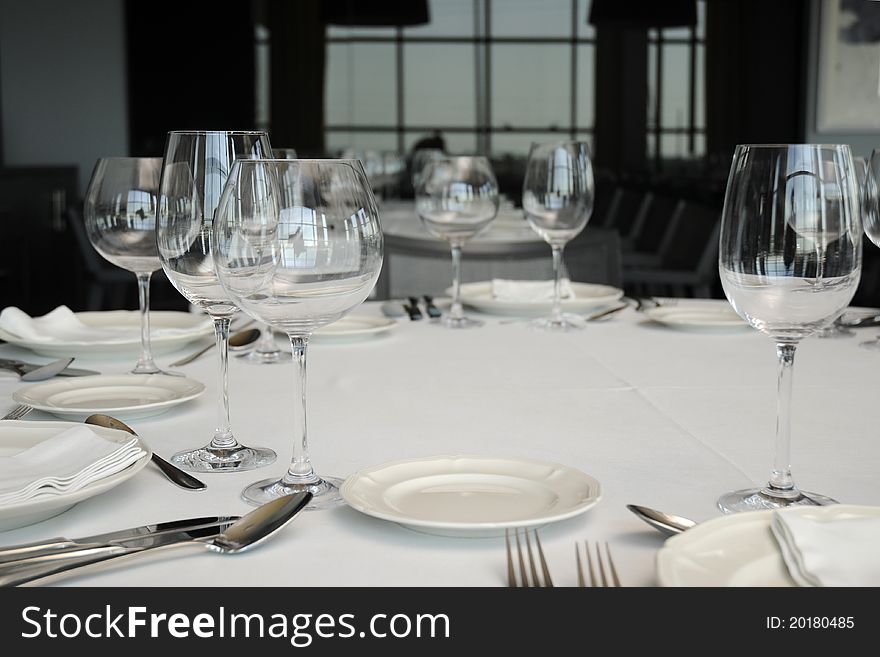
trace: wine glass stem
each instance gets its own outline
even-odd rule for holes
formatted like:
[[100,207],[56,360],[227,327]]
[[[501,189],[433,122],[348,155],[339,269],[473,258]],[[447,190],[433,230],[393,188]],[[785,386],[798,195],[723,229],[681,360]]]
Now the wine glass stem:
[[453,280],[453,289],[451,310],[450,315],[452,319],[462,319],[464,316],[463,308],[460,299],[461,271],[461,244],[452,244],[451,250],[452,256]]
[[777,352],[779,368],[778,373],[778,397],[776,435],[775,455],[773,467],[769,482],[770,489],[774,491],[793,491],[795,487],[791,473],[790,454],[791,429],[790,425],[793,372],[794,359],[796,347],[796,343],[777,343]]
[[229,330],[231,319],[231,315],[213,316],[217,350],[219,354],[220,374],[220,391],[218,403],[218,423],[210,446],[215,449],[229,449],[237,446],[237,442],[232,432],[230,419],[228,385],[228,346]]
[[141,331],[141,353],[138,361],[133,371],[135,373],[154,373],[159,371],[153,360],[151,352],[150,333],[150,286],[151,272],[142,273],[136,273],[138,284],[140,321]]
[[294,376],[294,387],[296,416],[293,423],[294,432],[293,455],[289,468],[282,480],[286,485],[299,485],[318,481],[308,454],[306,398],[306,363],[307,349],[309,336],[289,335],[292,351],[292,358],[295,369]]
[[563,246],[552,246],[552,257],[554,278],[553,293],[552,322],[557,323],[563,322],[561,306],[561,277],[563,250]]
[[259,353],[273,353],[278,351],[277,345],[275,343],[274,334],[271,327],[266,324],[260,324],[259,329],[261,333],[260,337],[255,349]]

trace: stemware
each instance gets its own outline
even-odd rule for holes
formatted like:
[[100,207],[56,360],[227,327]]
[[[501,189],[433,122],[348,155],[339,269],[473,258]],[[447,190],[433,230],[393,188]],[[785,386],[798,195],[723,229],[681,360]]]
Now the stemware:
[[719,251],[719,271],[725,294],[736,312],[754,327],[775,340],[778,363],[777,419],[775,455],[769,482],[763,487],[726,493],[717,502],[723,512],[786,507],[793,505],[822,505],[835,502],[825,495],[800,491],[793,480],[790,462],[790,408],[794,355],[800,341],[833,322],[848,305],[857,288],[861,272],[861,204],[851,151],[847,145],[741,145],[736,148],[724,200]]
[[131,374],[150,374],[165,373],[155,363],[152,356],[150,338],[150,280],[153,272],[161,268],[156,240],[156,209],[162,158],[106,157],[98,160],[92,174],[84,201],[84,223],[89,240],[99,254],[114,265],[135,273],[138,283],[141,335],[141,354]]
[[[880,149],[874,148],[867,162],[865,173],[864,185],[862,191],[863,213],[863,221],[865,234],[874,245],[880,247],[880,189],[878,185],[880,181]],[[880,334],[874,339],[860,343],[860,347],[872,350],[880,350]]]
[[461,252],[463,244],[488,227],[497,214],[499,203],[498,185],[488,159],[481,156],[445,156],[432,158],[427,164],[420,184],[416,191],[416,211],[428,231],[434,235],[449,242],[451,247],[453,272],[452,303],[449,314],[444,317],[443,324],[451,328],[468,328],[480,326],[484,323],[465,316],[460,298],[461,272]]
[[592,213],[594,198],[594,180],[588,145],[583,142],[557,142],[533,145],[528,158],[524,180],[522,204],[528,223],[552,248],[554,278],[552,312],[550,317],[536,320],[531,325],[544,330],[565,331],[584,328],[585,322],[573,314],[562,314],[560,286],[563,266],[563,250],[566,244],[584,229]]
[[219,418],[212,439],[206,446],[177,453],[171,459],[180,467],[195,471],[240,471],[252,469],[272,463],[277,456],[271,449],[243,446],[233,434],[230,421],[228,391],[228,342],[230,321],[237,309],[217,279],[212,260],[212,228],[216,210],[224,184],[236,159],[270,155],[271,149],[267,134],[262,131],[242,132],[220,131],[175,131],[168,134],[159,192],[157,239],[161,264],[171,282],[188,301],[206,311],[213,318],[220,363]]
[[383,241],[375,200],[361,162],[356,160],[275,160],[240,160],[235,163],[219,204],[214,229],[214,260],[219,279],[231,298],[249,315],[289,335],[295,372],[294,382],[293,455],[287,472],[279,479],[268,479],[254,483],[242,492],[244,500],[257,505],[279,496],[306,490],[314,495],[311,508],[323,508],[338,503],[341,480],[316,474],[308,452],[306,402],[306,355],[311,332],[344,316],[368,296],[378,277],[383,261]]

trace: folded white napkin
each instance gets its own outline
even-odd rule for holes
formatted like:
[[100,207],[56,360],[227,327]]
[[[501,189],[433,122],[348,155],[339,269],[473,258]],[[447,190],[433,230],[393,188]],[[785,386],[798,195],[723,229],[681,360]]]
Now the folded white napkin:
[[[492,279],[492,298],[502,301],[525,302],[552,301],[554,281],[528,281],[497,279]],[[560,294],[562,299],[575,298],[569,279],[563,278],[560,282]]]
[[[6,307],[0,313],[0,329],[23,340],[34,342],[103,342],[107,343],[124,342],[139,339],[140,333],[139,326],[121,327],[92,327],[84,324],[68,306],[60,306],[44,316],[32,318],[17,307]],[[150,330],[153,337],[172,335],[191,332],[192,328],[163,328]]]
[[9,456],[0,456],[0,506],[13,504],[44,495],[75,491],[125,469],[143,457],[146,452],[139,446],[135,437],[124,443],[116,443],[99,436],[89,426],[82,425],[70,428],[19,453]]
[[810,519],[798,514],[784,511],[775,511],[772,515],[770,526],[792,579],[800,586],[880,586],[880,553],[876,550],[880,543],[880,517],[842,518],[823,522]]

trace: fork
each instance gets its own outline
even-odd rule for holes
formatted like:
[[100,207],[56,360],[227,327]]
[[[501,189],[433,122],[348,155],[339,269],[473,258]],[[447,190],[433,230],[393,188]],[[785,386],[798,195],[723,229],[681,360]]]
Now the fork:
[[[517,558],[519,569],[519,582],[518,582],[512,554],[509,530],[505,530],[505,537],[508,572],[508,586],[513,588],[518,587],[554,587],[537,532],[533,529],[533,533],[541,568],[541,577],[538,572],[530,541],[528,530],[523,530],[523,533],[529,568],[527,570],[521,542],[519,530],[515,530],[515,539]],[[529,571],[531,575],[530,580]]]
[[[607,542],[605,542],[605,561],[603,557],[598,542],[594,543],[594,548],[599,576],[597,577],[591,552],[589,541],[584,541],[584,546],[591,587],[621,587],[620,581]],[[578,579],[578,586],[582,588],[587,586],[583,568],[583,564],[577,542],[575,548]]]
[[29,413],[32,409],[32,407],[22,404],[20,404],[15,407],[8,413],[0,419],[1,420],[16,420],[20,419]]

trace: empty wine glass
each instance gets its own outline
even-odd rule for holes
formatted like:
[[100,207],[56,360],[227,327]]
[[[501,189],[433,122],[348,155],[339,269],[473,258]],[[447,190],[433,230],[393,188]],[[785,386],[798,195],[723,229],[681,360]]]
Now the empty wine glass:
[[183,468],[195,471],[243,471],[271,464],[277,455],[270,449],[245,446],[238,442],[231,429],[228,394],[228,341],[230,320],[238,309],[218,281],[211,256],[214,215],[224,185],[235,160],[239,158],[267,156],[272,153],[267,134],[263,131],[243,132],[218,131],[177,131],[168,133],[159,193],[157,240],[161,263],[170,281],[189,302],[205,310],[213,318],[220,363],[219,419],[212,439],[207,446],[177,453],[171,459]]
[[136,275],[138,284],[141,332],[141,354],[131,374],[171,374],[160,369],[153,360],[150,341],[150,280],[153,272],[161,268],[156,240],[156,209],[162,158],[105,157],[98,160],[92,174],[84,202],[84,223],[89,240],[97,252],[111,263]]
[[214,228],[214,260],[221,283],[231,297],[247,314],[289,335],[295,368],[294,386],[293,457],[284,477],[260,481],[243,490],[244,500],[257,505],[283,495],[308,490],[314,495],[310,508],[322,508],[338,503],[340,479],[318,476],[311,463],[308,450],[306,404],[306,359],[308,342],[313,331],[341,318],[366,298],[378,278],[383,258],[383,243],[374,196],[361,163],[356,160],[240,160],[235,163],[219,205]]
[[[862,192],[864,230],[866,235],[873,244],[880,247],[880,198],[878,186],[880,179],[880,149],[874,148],[868,160],[865,175],[865,181]],[[861,347],[871,350],[880,350],[880,334],[874,339],[860,343]]]
[[522,204],[528,223],[552,248],[554,279],[552,313],[550,317],[536,320],[531,324],[535,327],[547,330],[564,331],[583,328],[586,322],[573,314],[562,314],[560,285],[563,266],[563,250],[566,244],[584,229],[592,213],[594,198],[594,180],[588,145],[583,142],[557,142],[533,145],[528,158],[524,180]]
[[726,191],[720,236],[719,271],[725,294],[736,312],[754,327],[774,339],[779,363],[777,423],[775,456],[769,483],[761,488],[736,491],[722,496],[717,505],[725,512],[786,507],[793,505],[822,505],[835,502],[827,496],[799,491],[792,478],[790,462],[790,401],[795,350],[801,340],[833,322],[848,305],[858,286],[861,270],[861,210],[859,192],[850,149],[845,145],[740,145],[736,149]]
[[443,319],[444,325],[451,328],[467,328],[481,326],[484,322],[465,317],[460,299],[461,269],[461,250],[464,243],[488,227],[497,214],[499,203],[498,185],[488,159],[480,156],[446,156],[433,158],[427,165],[421,183],[416,191],[416,211],[430,233],[449,242],[451,246],[453,270],[452,304],[449,312]]

